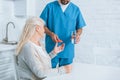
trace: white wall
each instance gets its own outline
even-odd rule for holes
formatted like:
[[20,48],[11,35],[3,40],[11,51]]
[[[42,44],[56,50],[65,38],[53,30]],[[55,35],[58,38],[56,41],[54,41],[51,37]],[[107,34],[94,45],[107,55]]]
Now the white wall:
[[[2,1],[0,0],[0,18],[2,17],[2,11],[3,13],[2,8]],[[0,41],[2,37],[2,34],[0,34]],[[1,23],[2,19],[0,19],[0,26],[1,26]],[[1,31],[1,27],[0,28],[0,33]]]
[[[26,6],[27,11],[26,12],[26,16],[22,17],[17,17],[15,16],[16,12],[15,14],[16,11],[15,12],[15,7],[17,7],[17,4],[14,2],[18,0],[0,0],[0,11],[1,9],[0,14],[0,19],[1,17],[0,22],[0,41],[4,40],[2,39],[5,38],[6,28],[7,23],[11,21],[14,22],[14,23],[16,27],[15,29],[11,26],[13,25],[9,25],[9,30],[8,34],[9,38],[8,36],[9,41],[14,41],[12,40],[17,41],[19,40],[19,37],[21,33],[25,23],[26,18],[30,16],[35,16],[35,0],[31,1],[27,0],[28,1],[24,0],[20,0],[24,2],[25,1],[26,1],[26,5],[24,6],[21,6],[21,8],[25,8]],[[21,2],[19,6],[22,5],[22,2]],[[20,8],[16,9],[17,10],[20,10],[18,9]]]
[[47,3],[54,1],[55,0],[36,0],[36,15],[39,16],[40,16],[40,15]]
[[22,29],[25,21],[25,18],[18,18],[14,16],[14,1],[12,0],[1,0],[2,3],[1,2],[0,4],[2,4],[1,8],[2,8],[2,13],[0,15],[1,18],[0,23],[0,33],[1,37],[0,35],[0,41],[4,40],[2,39],[5,38],[6,28],[7,23],[10,21],[14,22],[14,23],[16,27],[15,29],[11,26],[13,25],[9,25],[9,34],[8,32],[9,36],[9,40],[18,40],[18,37],[21,32]]
[[[74,0],[75,3],[79,6],[80,6],[86,21],[87,25],[87,26],[84,30],[83,35],[82,35],[80,44],[76,45],[76,59],[81,62],[91,63],[95,63],[96,61],[101,63],[102,64],[110,65],[115,66],[120,66],[119,58],[120,60],[120,58],[118,54],[115,53],[119,53],[120,55],[120,51],[116,52],[114,52],[110,53],[111,50],[115,51],[115,49],[120,49],[120,31],[120,23],[119,25],[120,19],[120,4],[119,6],[120,1],[118,0],[93,0],[89,1],[85,0]],[[96,56],[98,58],[98,55],[95,54],[100,53],[101,58],[99,59],[96,59],[95,61]],[[107,50],[107,53],[103,50],[100,48],[103,48]],[[98,50],[96,51],[96,48],[101,50],[102,51]],[[106,59],[103,61],[102,61],[105,57]],[[103,54],[107,54],[107,55],[103,55]]]

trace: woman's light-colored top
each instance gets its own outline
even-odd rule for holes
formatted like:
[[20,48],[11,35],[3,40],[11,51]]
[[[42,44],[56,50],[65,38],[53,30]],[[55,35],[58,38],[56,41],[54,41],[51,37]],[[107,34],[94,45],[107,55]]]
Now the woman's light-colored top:
[[63,71],[63,67],[62,67],[58,69],[57,68],[53,69],[52,70],[51,63],[51,58],[55,57],[57,55],[52,54],[54,53],[49,53],[49,56],[44,49],[40,46],[38,46],[35,44],[29,41],[23,46],[23,47],[20,53],[17,58],[18,62],[18,75],[20,80],[41,80],[45,78],[46,77],[53,75],[58,75],[60,74],[58,73]]

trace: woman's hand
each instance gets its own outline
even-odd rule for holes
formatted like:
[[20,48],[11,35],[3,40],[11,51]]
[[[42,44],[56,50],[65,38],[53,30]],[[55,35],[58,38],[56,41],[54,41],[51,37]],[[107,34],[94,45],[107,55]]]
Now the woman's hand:
[[80,35],[78,34],[76,34],[76,40],[75,44],[78,44],[80,41]]
[[59,53],[64,50],[65,43],[64,45],[64,43],[61,45],[59,47],[57,42],[54,48],[53,53],[57,54],[58,53]]

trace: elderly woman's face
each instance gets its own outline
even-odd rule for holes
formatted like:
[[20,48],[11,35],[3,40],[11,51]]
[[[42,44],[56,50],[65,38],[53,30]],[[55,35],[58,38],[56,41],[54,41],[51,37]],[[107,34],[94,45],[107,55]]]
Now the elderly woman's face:
[[41,38],[44,37],[45,30],[44,29],[44,25],[38,25],[36,28],[36,30]]
[[41,25],[40,29],[41,27],[40,33],[41,31],[41,36],[44,37],[45,29],[44,30],[44,25]]
[[71,0],[60,0],[60,2],[64,5],[68,4],[70,1]]

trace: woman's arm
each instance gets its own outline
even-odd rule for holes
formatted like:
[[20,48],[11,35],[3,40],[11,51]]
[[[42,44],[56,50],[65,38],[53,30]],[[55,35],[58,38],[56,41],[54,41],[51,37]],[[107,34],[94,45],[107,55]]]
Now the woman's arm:
[[59,53],[64,50],[65,43],[64,45],[64,43],[61,45],[59,47],[57,42],[54,48],[49,54],[49,55],[51,58],[52,59],[53,58]]
[[45,78],[46,76],[44,69],[42,65],[44,65],[40,62],[39,58],[36,58],[38,57],[34,54],[36,54],[34,48],[33,48],[29,45],[27,45],[23,47],[22,51],[24,55],[24,59],[23,57],[24,61],[33,73],[39,78]]
[[52,51],[49,53],[49,55],[51,59],[54,58],[57,54]]
[[31,48],[33,47],[26,45],[28,46],[25,46],[22,50],[22,51],[24,55],[24,61],[30,69],[37,77],[41,79],[42,78],[51,77],[49,76],[54,76],[66,73],[64,67],[54,68],[55,69],[50,68],[48,69],[44,69],[42,65],[43,65],[40,61],[38,57],[37,59],[37,56],[33,54],[36,54],[34,48]]

